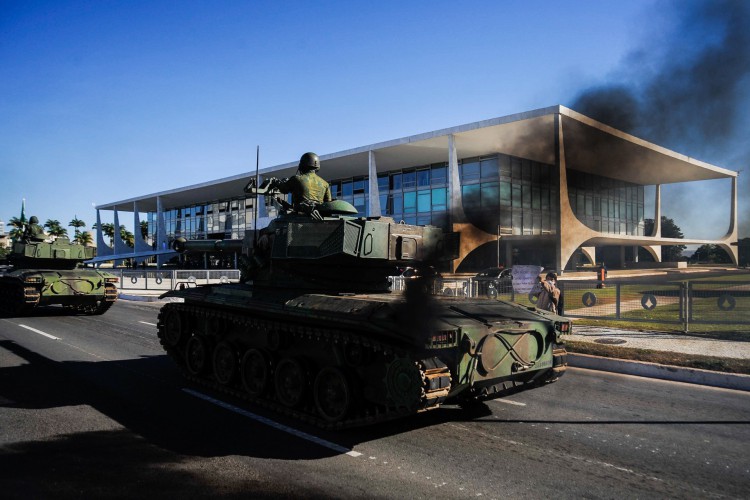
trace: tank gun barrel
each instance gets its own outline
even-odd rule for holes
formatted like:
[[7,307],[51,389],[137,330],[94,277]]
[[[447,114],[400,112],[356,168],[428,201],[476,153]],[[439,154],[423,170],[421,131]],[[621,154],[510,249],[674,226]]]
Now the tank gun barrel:
[[243,240],[239,239],[209,240],[188,240],[184,238],[178,238],[172,243],[172,248],[179,253],[200,252],[241,252],[243,247]]

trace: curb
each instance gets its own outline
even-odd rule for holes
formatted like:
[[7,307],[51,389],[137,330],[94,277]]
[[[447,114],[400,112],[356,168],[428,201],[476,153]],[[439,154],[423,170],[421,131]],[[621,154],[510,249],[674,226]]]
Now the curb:
[[170,297],[162,299],[158,296],[145,296],[125,294],[120,294],[119,297],[120,300],[136,301],[143,302],[158,302],[162,303],[171,302],[180,302],[184,299]]
[[658,379],[682,382],[745,391],[750,391],[750,375],[718,372],[706,370],[663,365],[647,362],[643,362],[572,353],[568,352],[567,356],[568,366],[603,371],[625,374]]
[[159,297],[143,296],[124,294],[120,294],[119,297],[120,300],[138,301],[145,302],[150,302],[159,301]]

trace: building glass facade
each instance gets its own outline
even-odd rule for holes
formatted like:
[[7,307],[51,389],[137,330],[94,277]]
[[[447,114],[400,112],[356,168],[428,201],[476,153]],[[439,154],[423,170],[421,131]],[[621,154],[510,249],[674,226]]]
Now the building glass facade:
[[[556,166],[502,154],[459,160],[459,172],[463,208],[469,222],[491,234],[527,236],[557,234],[559,215],[559,178]],[[444,162],[395,170],[377,175],[382,215],[410,224],[431,224],[450,231],[450,202],[448,164]],[[644,186],[568,169],[567,173],[570,204],[577,217],[591,229],[613,234],[644,235]],[[164,211],[167,238],[209,239],[242,238],[246,230],[252,229],[254,217],[253,198],[241,197],[234,199],[217,201]],[[350,203],[362,214],[368,215],[369,182],[367,175],[329,181],[333,197]],[[156,230],[156,214],[148,213],[149,234],[153,241]],[[265,200],[268,216],[275,217],[276,209],[273,200]]]
[[591,229],[605,233],[627,235],[644,235],[644,186],[573,170],[567,170],[570,205],[578,219]]

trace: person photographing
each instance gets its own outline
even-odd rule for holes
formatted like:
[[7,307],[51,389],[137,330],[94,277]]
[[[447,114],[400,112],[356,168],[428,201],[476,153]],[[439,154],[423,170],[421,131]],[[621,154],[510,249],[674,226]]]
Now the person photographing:
[[549,311],[558,314],[558,305],[560,300],[561,292],[559,288],[557,288],[557,275],[553,272],[549,272],[539,284],[539,291],[535,294],[538,299],[536,305],[537,308]]

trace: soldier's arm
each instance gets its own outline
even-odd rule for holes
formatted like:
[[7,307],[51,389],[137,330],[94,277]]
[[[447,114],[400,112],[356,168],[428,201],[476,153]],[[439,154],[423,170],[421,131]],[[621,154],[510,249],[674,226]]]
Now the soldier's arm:
[[276,181],[276,188],[282,193],[286,194],[294,191],[297,180],[297,177],[291,177],[289,178],[281,179]]

